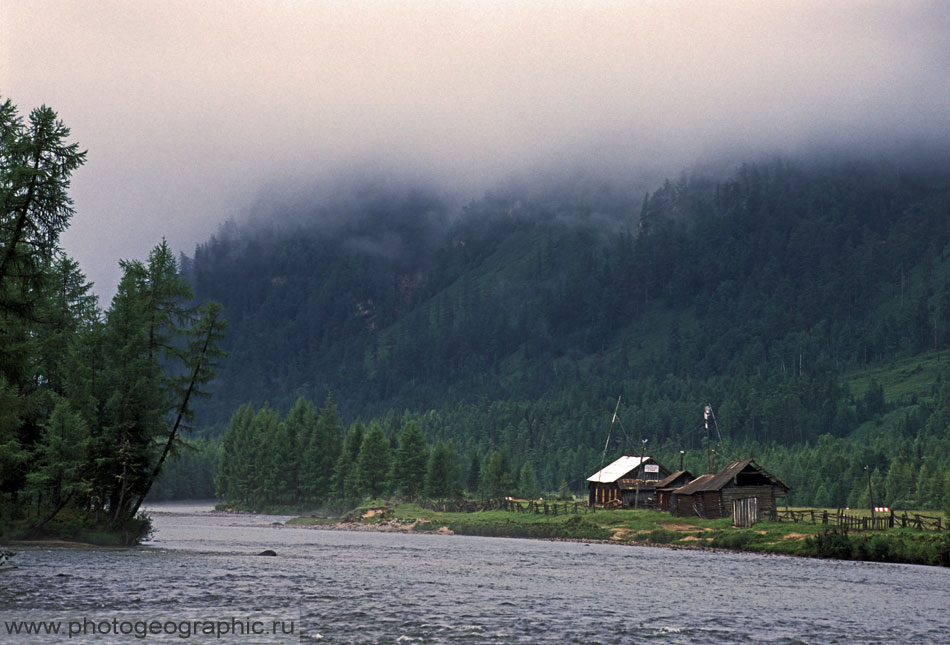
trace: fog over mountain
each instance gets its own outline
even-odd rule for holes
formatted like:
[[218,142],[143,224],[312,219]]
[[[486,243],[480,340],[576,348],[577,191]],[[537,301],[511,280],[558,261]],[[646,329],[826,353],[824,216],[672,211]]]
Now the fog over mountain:
[[72,182],[77,214],[63,242],[104,296],[110,297],[118,278],[118,257],[142,257],[162,236],[187,253],[228,218],[244,218],[271,195],[289,202],[308,200],[339,179],[357,174],[401,185],[426,184],[464,200],[506,180],[550,179],[575,170],[631,183],[675,174],[699,161],[727,166],[764,152],[841,151],[886,154],[892,148],[911,154],[945,150],[950,129],[950,92],[946,60],[950,45],[950,5],[942,1],[916,2],[820,0],[789,3],[687,0],[455,2],[424,1],[384,3],[171,1],[157,3],[113,1],[7,0],[0,4],[0,93],[17,103],[23,115],[43,102],[57,110],[90,157]]

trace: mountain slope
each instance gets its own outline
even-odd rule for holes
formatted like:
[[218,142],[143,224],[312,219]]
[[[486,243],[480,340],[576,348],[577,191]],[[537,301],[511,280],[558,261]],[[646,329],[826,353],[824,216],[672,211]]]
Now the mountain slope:
[[200,298],[221,300],[230,319],[229,358],[201,422],[222,425],[242,402],[267,402],[286,410],[300,395],[319,402],[330,392],[347,417],[390,415],[395,426],[404,409],[429,414],[423,426],[431,438],[452,438],[463,453],[507,445],[519,460],[534,459],[542,482],[581,472],[600,459],[608,417],[617,394],[624,394],[622,439],[611,450],[636,450],[642,436],[671,451],[702,448],[701,409],[709,401],[717,411],[721,429],[730,440],[785,445],[815,443],[820,435],[848,436],[873,413],[842,384],[841,374],[950,345],[944,322],[950,320],[950,173],[881,163],[789,161],[784,159],[743,166],[724,182],[696,177],[666,183],[644,199],[613,191],[563,187],[555,192],[511,191],[487,195],[456,214],[438,198],[420,191],[406,195],[371,195],[359,203],[295,213],[295,226],[276,230],[230,226],[183,262]]

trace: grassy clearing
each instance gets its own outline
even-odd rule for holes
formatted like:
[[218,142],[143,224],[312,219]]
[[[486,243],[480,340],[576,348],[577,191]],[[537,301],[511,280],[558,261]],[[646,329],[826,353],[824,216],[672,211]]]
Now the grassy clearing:
[[498,510],[473,513],[445,513],[423,509],[414,504],[403,503],[395,505],[367,505],[354,510],[344,520],[313,517],[296,518],[287,523],[306,526],[334,525],[425,532],[451,532],[455,534],[500,537],[562,539],[690,548],[721,549],[811,557],[823,557],[939,565],[950,566],[950,533],[904,529],[850,534],[818,524],[780,522],[761,522],[748,529],[732,528],[731,519],[705,520],[697,518],[678,518],[664,512],[644,510],[616,510],[554,516]]
[[861,371],[845,378],[852,393],[857,398],[862,397],[869,389],[872,379],[883,387],[886,402],[893,404],[919,399],[927,399],[933,396],[933,388],[950,362],[950,352],[942,351],[929,353],[894,361],[887,365]]

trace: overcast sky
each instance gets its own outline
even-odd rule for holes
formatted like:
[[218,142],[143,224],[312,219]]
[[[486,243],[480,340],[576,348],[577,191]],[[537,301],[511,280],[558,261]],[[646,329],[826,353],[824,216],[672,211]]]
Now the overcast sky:
[[474,194],[503,177],[578,164],[590,167],[633,168],[645,165],[675,175],[699,157],[759,150],[795,152],[818,143],[837,146],[949,137],[950,123],[950,2],[831,0],[672,0],[584,1],[472,0],[363,2],[286,0],[0,0],[0,95],[11,98],[24,116],[41,103],[55,108],[88,154],[88,163],[74,175],[72,194],[78,211],[63,242],[106,300],[115,292],[118,258],[142,258],[163,237],[188,254],[228,217],[240,218],[262,188],[367,167],[409,178],[426,177]]

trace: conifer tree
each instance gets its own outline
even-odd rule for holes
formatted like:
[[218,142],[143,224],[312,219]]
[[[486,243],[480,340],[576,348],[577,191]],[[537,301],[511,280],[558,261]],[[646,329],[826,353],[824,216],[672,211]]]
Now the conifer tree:
[[478,491],[481,475],[480,461],[477,451],[473,451],[466,480],[466,484],[469,494],[476,495]]
[[342,444],[341,451],[334,470],[334,496],[345,505],[353,505],[358,498],[359,492],[356,477],[357,461],[364,437],[365,429],[361,421],[357,419],[349,428]]
[[303,397],[299,397],[288,413],[284,421],[286,437],[291,454],[286,465],[288,484],[292,492],[291,499],[295,504],[303,499],[313,499],[315,492],[312,480],[313,474],[309,466],[310,461],[313,457],[313,445],[316,440],[315,435],[317,431],[318,415],[314,406]]
[[456,462],[455,450],[449,442],[439,441],[432,450],[428,459],[425,480],[425,493],[427,497],[439,499],[455,496],[458,492],[459,468]]
[[528,499],[534,499],[540,496],[540,492],[533,466],[530,461],[526,461],[519,472],[518,487],[518,494],[522,497]]
[[388,442],[378,422],[372,422],[363,439],[356,461],[356,490],[359,495],[375,498],[384,493],[389,488],[390,452]]
[[488,459],[482,475],[482,491],[488,498],[498,498],[510,495],[513,487],[512,482],[510,458],[506,449],[492,451]]
[[329,394],[328,394],[316,422],[310,442],[306,449],[305,460],[302,470],[306,475],[309,497],[314,502],[321,503],[330,498],[333,488],[334,470],[341,453],[341,446],[343,427],[337,408]]
[[222,453],[218,476],[215,481],[215,489],[218,497],[231,501],[248,502],[256,473],[257,446],[251,433],[251,428],[255,414],[253,407],[250,403],[245,403],[233,414],[227,431],[222,441]]
[[411,499],[422,493],[426,480],[426,472],[428,457],[428,448],[417,423],[409,420],[403,427],[398,438],[398,446],[394,454],[392,472],[392,484],[401,495]]

